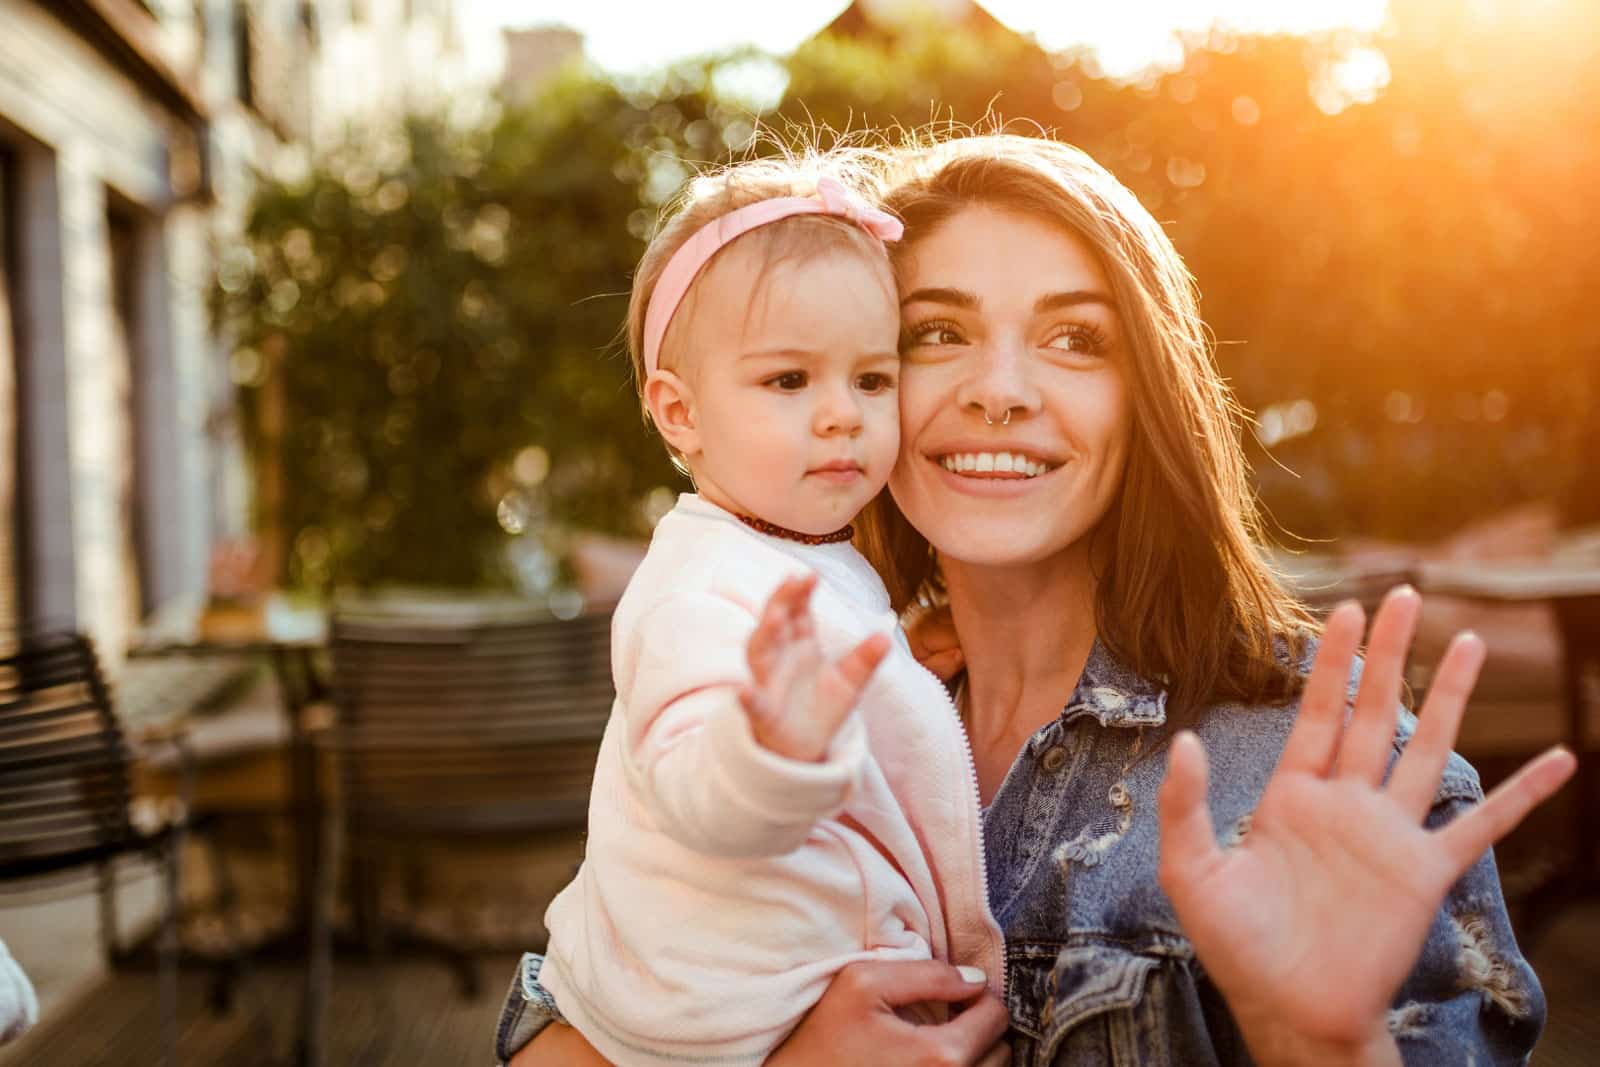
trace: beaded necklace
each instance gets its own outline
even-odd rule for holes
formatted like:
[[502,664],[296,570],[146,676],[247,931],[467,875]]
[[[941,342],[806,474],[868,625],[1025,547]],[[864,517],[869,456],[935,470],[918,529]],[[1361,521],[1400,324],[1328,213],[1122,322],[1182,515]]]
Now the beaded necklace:
[[848,525],[830,533],[819,535],[800,533],[756,517],[742,514],[735,514],[738,519],[751,528],[761,533],[809,545],[831,544],[850,540],[853,535],[853,526]]

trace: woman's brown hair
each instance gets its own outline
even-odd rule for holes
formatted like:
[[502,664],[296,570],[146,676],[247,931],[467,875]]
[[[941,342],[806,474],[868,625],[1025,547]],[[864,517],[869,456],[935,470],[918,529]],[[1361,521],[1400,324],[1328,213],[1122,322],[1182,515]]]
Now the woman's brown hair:
[[[890,253],[901,258],[956,213],[976,204],[1018,212],[1071,232],[1093,250],[1110,283],[1131,356],[1125,366],[1135,425],[1122,487],[1094,534],[1098,568],[1095,612],[1099,639],[1123,665],[1167,688],[1170,719],[1181,723],[1207,704],[1230,701],[1267,704],[1297,693],[1306,640],[1316,629],[1310,614],[1279,582],[1257,548],[1264,532],[1240,440],[1241,412],[1216,368],[1209,334],[1200,317],[1195,282],[1161,226],[1127,188],[1080,150],[1048,140],[998,133],[903,149],[885,168],[879,200],[905,222],[905,237]],[[937,566],[929,546],[884,492],[857,522],[857,544],[884,576],[894,603],[901,610],[938,585]]]

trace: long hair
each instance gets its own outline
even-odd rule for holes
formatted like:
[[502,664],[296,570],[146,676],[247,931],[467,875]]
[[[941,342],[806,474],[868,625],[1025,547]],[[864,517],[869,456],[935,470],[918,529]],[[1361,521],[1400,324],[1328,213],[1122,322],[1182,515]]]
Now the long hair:
[[[907,231],[890,255],[903,258],[950,217],[975,204],[1017,212],[1073,234],[1093,251],[1109,281],[1131,355],[1124,366],[1133,412],[1133,426],[1123,485],[1093,533],[1097,574],[1095,613],[1099,639],[1122,664],[1167,688],[1169,717],[1180,723],[1208,704],[1227,701],[1270,703],[1293,697],[1303,682],[1297,666],[1316,627],[1311,615],[1277,580],[1257,547],[1264,534],[1240,439],[1242,414],[1215,366],[1210,336],[1201,319],[1195,282],[1162,228],[1128,189],[1082,151],[1049,140],[994,133],[905,148],[887,163],[879,192],[881,203],[903,219]],[[937,563],[927,543],[884,492],[858,521],[858,546],[883,574],[896,607],[903,609],[938,583]]]

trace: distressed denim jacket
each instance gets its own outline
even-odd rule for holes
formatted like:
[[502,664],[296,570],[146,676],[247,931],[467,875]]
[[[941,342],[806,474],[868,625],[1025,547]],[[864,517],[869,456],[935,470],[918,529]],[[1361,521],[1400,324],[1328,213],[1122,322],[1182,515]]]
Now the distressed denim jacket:
[[[1007,939],[1006,993],[1014,1067],[1243,1064],[1251,1062],[1228,1008],[1198,962],[1157,882],[1158,837],[1155,795],[1165,771],[1165,691],[1122,667],[1097,642],[1072,698],[1061,714],[1030,737],[984,815],[990,905]],[[1525,1062],[1544,1024],[1545,1002],[1539,983],[1514,942],[1492,854],[1487,854],[1455,885],[1436,918],[1416,966],[1400,989],[1388,1021],[1408,1065],[1517,1064]],[[1210,805],[1223,844],[1240,842],[1293,723],[1294,705],[1260,707],[1219,704],[1194,723],[1211,762]],[[538,982],[539,956],[529,954],[513,979],[496,1037],[498,1055],[505,1060],[558,1014]],[[1434,828],[1483,798],[1477,775],[1465,761],[1452,754],[1427,824]],[[1397,756],[1415,729],[1415,718],[1403,712],[1394,747]]]

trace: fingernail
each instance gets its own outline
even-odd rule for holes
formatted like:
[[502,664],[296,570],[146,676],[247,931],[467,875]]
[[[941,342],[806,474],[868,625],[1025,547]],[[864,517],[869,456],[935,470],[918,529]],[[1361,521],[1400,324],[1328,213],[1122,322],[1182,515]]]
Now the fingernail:
[[1413,597],[1417,596],[1417,591],[1410,583],[1402,583],[1391,590],[1389,594],[1390,598]]
[[980,968],[973,966],[961,966],[956,969],[963,981],[970,984],[986,984],[986,973]]

